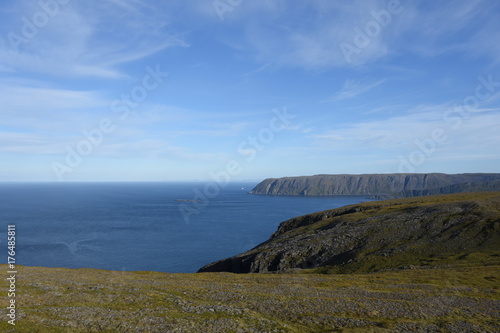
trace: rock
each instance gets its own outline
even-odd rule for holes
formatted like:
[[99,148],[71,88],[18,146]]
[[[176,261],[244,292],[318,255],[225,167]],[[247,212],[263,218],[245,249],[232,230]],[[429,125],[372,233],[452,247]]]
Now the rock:
[[315,196],[356,195],[364,195],[384,198],[399,198],[426,195],[481,191],[500,191],[500,174],[457,174],[453,175],[436,173],[429,174],[376,174],[354,175],[322,175],[298,177],[273,178],[262,181],[250,192],[251,194],[270,195]]

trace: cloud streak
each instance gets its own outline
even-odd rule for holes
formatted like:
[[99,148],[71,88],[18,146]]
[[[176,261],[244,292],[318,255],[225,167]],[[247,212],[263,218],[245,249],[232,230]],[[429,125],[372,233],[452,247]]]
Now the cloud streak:
[[[71,2],[65,6],[61,6],[57,15],[51,18],[47,25],[39,28],[39,33],[18,46],[17,53],[5,38],[0,44],[0,57],[3,61],[3,71],[17,71],[21,70],[66,77],[95,77],[113,79],[127,77],[126,73],[117,68],[118,65],[142,59],[171,47],[188,47],[181,35],[169,34],[165,19],[160,8],[151,8],[138,1],[126,3],[128,10],[124,10],[122,1],[103,1],[93,6],[87,6],[77,2]],[[21,5],[10,4],[18,14],[11,17],[12,28],[18,35],[22,35],[23,27],[21,17],[30,17],[31,14],[41,10],[34,2],[28,7],[24,1]]]
[[385,80],[380,80],[376,82],[370,83],[365,83],[361,81],[354,80],[348,79],[344,84],[342,88],[337,92],[334,95],[329,101],[334,102],[350,99],[357,97],[375,88],[385,82]]
[[[498,43],[491,43],[491,32],[500,27],[498,21],[487,15],[488,11],[494,10],[491,1],[478,0],[460,3],[420,3],[409,1],[399,1],[401,13],[392,15],[388,24],[381,27],[380,33],[369,39],[369,44],[352,57],[352,62],[347,62],[340,45],[344,43],[355,44],[354,40],[360,31],[364,31],[369,22],[377,22],[375,14],[387,9],[388,2],[379,0],[342,2],[338,1],[312,1],[297,3],[289,7],[282,1],[273,1],[273,6],[265,6],[266,0],[256,0],[251,2],[244,2],[230,15],[233,19],[226,22],[234,29],[241,29],[245,34],[245,39],[226,43],[238,49],[244,48],[253,52],[254,57],[259,63],[303,68],[309,70],[321,71],[336,68],[362,67],[378,61],[386,62],[408,52],[426,57],[455,52],[465,53],[470,50],[479,54],[489,56],[492,60],[498,58]],[[309,17],[308,21],[300,20],[304,16]],[[291,26],[290,21],[301,22]],[[456,38],[458,34],[465,39]],[[473,27],[472,32],[465,32]],[[406,42],[410,37],[411,43]]]
[[[313,146],[318,145],[329,151],[358,151],[375,150],[379,152],[394,153],[401,151],[415,149],[415,142],[431,138],[434,130],[438,129],[443,132],[443,137],[447,138],[441,148],[450,153],[464,150],[480,152],[490,152],[495,149],[491,142],[500,142],[500,137],[495,125],[500,122],[500,109],[477,109],[470,118],[464,119],[460,127],[454,128],[453,123],[445,120],[443,116],[453,107],[452,103],[440,105],[419,107],[407,115],[387,118],[388,119],[356,123],[321,133],[309,135]],[[473,134],[481,132],[481,136]]]

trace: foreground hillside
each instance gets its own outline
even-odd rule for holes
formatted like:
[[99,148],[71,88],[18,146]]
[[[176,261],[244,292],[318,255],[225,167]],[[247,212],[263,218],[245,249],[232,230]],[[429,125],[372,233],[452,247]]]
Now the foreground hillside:
[[264,195],[319,196],[348,195],[367,195],[385,198],[400,198],[427,195],[482,191],[500,191],[500,173],[454,174],[427,173],[429,174],[375,174],[353,175],[322,175],[295,177],[273,178],[267,179],[258,184],[250,193]]
[[[295,274],[243,274],[219,273],[173,274],[146,272],[117,272],[87,269],[68,269],[19,267],[17,286],[17,321],[15,332],[226,332],[496,332],[500,331],[499,317],[500,309],[499,284],[500,266],[446,269],[419,269],[355,275]],[[12,326],[7,323],[6,308],[1,306],[0,332],[12,332]],[[0,265],[0,271],[7,272],[7,265]]]
[[352,273],[369,272],[412,266],[461,266],[473,264],[500,264],[500,192],[479,192],[447,195],[430,196],[362,203],[295,218],[283,222],[269,240],[249,251],[239,255],[210,264],[202,268],[201,272],[225,271],[238,273],[259,272],[285,272],[298,269],[313,269],[317,272]]

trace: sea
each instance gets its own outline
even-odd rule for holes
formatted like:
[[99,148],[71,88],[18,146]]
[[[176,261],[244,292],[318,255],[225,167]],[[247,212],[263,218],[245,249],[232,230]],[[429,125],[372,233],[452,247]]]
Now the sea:
[[102,183],[22,183],[6,182],[0,184],[0,263],[6,263],[8,255],[7,231],[9,225],[15,225],[15,265],[75,268],[91,268],[121,271],[152,271],[178,273],[193,273],[206,264],[244,252],[267,240],[282,222],[290,218],[306,214],[372,200],[363,196],[311,197],[253,195],[248,193],[257,183],[243,182],[218,186],[214,183],[146,182]]

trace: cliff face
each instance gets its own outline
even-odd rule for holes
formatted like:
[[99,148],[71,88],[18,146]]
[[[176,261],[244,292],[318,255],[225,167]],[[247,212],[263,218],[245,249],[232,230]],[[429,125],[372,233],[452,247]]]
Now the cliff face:
[[315,196],[354,195],[368,195],[392,198],[410,197],[414,196],[479,191],[493,191],[500,190],[500,174],[459,174],[453,175],[432,173],[430,174],[377,174],[355,175],[322,175],[298,177],[291,177],[266,179],[260,183],[250,192],[251,194],[272,195]]
[[480,261],[484,264],[500,261],[500,192],[478,192],[370,202],[354,205],[299,217],[283,222],[269,240],[249,251],[239,255],[210,264],[200,269],[201,272],[226,271],[238,273],[259,272],[285,272],[296,269],[320,268],[333,273],[356,273],[398,268],[410,265],[423,266],[444,266],[464,264],[471,260]]

